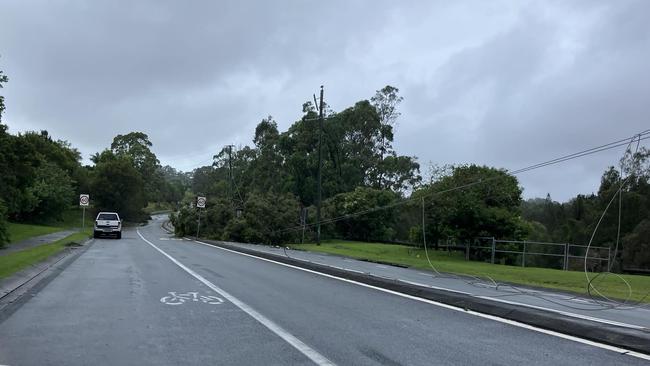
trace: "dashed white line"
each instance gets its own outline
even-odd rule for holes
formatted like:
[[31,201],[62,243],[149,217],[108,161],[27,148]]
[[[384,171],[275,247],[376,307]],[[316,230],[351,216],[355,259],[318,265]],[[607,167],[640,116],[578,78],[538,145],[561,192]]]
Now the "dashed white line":
[[334,363],[275,323],[224,290],[215,285],[162,250],[148,240],[137,229],[137,232],[141,239],[165,256],[182,269],[236,306],[259,322],[299,351],[311,360],[318,365],[335,365]]
[[321,276],[349,283],[387,293],[417,301],[426,303],[447,309],[491,320],[525,329],[580,343],[622,354],[646,360],[650,360],[650,355],[645,354],[618,347],[605,344],[553,331],[533,326],[523,323],[487,314],[480,313],[472,310],[467,310],[435,301],[414,296],[379,287],[332,275],[264,258],[249,254],[240,252],[194,240],[195,243],[217,249],[233,253],[238,255],[245,256],[287,267]]

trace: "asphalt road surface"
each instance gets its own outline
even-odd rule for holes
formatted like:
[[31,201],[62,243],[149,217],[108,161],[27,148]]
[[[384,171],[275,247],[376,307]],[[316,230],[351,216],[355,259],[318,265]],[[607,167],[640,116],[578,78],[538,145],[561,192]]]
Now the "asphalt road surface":
[[[324,253],[293,250],[284,250],[278,247],[238,243],[228,243],[232,245],[282,256],[287,255],[292,258],[348,270],[370,274],[374,276],[401,281],[426,287],[431,286],[435,288],[458,292],[476,297],[493,301],[532,307],[557,312],[578,318],[587,319],[605,324],[611,324],[650,331],[650,307],[621,306],[601,299],[596,300],[583,296],[555,291],[519,287],[501,286],[494,288],[489,280],[482,281],[470,280],[453,276],[437,276],[432,273],[411,268],[403,268],[364,261]],[[619,285],[624,288],[622,281]]]
[[48,284],[0,323],[0,365],[271,365],[275,364],[308,365],[319,364],[360,365],[643,365],[649,361],[604,348],[452,309],[380,290],[189,241],[176,240],[162,230],[158,221],[147,226],[124,232],[122,240],[100,239]]

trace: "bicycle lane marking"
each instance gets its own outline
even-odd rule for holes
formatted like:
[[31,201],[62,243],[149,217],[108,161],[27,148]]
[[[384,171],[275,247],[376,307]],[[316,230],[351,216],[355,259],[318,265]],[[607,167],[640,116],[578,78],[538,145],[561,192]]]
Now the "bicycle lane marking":
[[186,301],[195,302],[201,302],[205,304],[214,305],[220,305],[225,301],[217,296],[205,295],[201,295],[197,292],[180,293],[174,292],[168,292],[168,295],[161,298],[160,302],[164,304],[173,306],[178,305],[183,305]]
[[168,254],[159,248],[143,236],[138,229],[136,231],[142,240],[151,246],[189,274],[229,301],[256,320],[296,349],[318,365],[329,366],[334,366],[334,363],[306,344],[277,324],[264,316],[243,302],[203,277]]

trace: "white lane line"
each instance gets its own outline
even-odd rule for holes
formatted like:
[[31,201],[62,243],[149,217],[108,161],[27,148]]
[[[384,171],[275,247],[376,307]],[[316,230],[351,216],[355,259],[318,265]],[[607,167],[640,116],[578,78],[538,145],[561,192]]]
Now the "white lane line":
[[217,293],[229,301],[273,332],[318,365],[323,365],[334,366],[335,364],[315,350],[310,347],[281,327],[229,293],[215,285],[162,250],[148,240],[137,229],[137,232],[140,238],[169,259],[175,264]]
[[195,243],[213,248],[256,259],[295,269],[306,272],[372,289],[417,301],[426,303],[451,310],[464,313],[518,327],[572,341],[603,349],[618,353],[622,355],[627,355],[646,360],[650,360],[650,356],[642,353],[581,338],[545,329],[540,328],[523,323],[487,314],[480,313],[472,310],[467,310],[431,300],[417,297],[410,295],[355,281],[284,263],[224,248],[193,240]]
[[646,327],[624,323],[600,318],[593,317],[585,315],[562,311],[560,310],[538,306],[512,301],[502,299],[498,299],[487,296],[474,296],[474,297],[483,299],[505,303],[515,305],[548,311],[568,316],[592,321],[629,328],[642,330],[646,329]]

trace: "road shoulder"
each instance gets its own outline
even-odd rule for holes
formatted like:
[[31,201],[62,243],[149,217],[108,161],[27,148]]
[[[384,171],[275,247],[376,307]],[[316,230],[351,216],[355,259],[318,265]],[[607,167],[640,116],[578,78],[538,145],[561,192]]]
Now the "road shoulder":
[[94,239],[86,239],[81,245],[67,248],[43,261],[30,266],[6,278],[0,279],[0,323],[6,319],[26,301],[43,288],[82,254],[94,243]]

